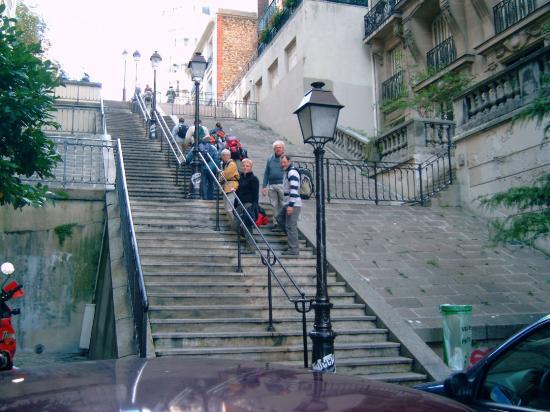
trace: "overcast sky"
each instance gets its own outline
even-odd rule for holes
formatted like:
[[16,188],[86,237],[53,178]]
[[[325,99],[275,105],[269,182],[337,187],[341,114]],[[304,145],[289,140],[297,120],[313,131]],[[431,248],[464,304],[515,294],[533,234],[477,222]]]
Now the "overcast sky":
[[[58,61],[71,78],[80,79],[85,71],[89,73],[91,81],[103,83],[103,98],[120,100],[122,96],[124,65],[122,57],[123,49],[130,53],[127,72],[127,93],[133,83],[129,81],[135,73],[131,56],[134,50],[139,50],[143,56],[138,68],[144,76],[152,78],[149,57],[156,49],[162,54],[163,45],[168,40],[160,27],[154,28],[147,22],[167,6],[190,0],[86,0],[24,0],[24,2],[43,18],[48,28],[47,36],[51,43],[49,57]],[[221,8],[256,11],[258,0],[210,0],[203,3],[216,5]]]

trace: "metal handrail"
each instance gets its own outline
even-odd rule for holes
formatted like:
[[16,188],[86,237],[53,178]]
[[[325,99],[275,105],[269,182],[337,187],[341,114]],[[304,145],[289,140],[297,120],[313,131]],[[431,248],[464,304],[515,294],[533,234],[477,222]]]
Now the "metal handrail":
[[[381,202],[425,203],[428,199],[452,183],[451,145],[447,144],[441,151],[421,163],[410,162],[406,163],[379,161],[365,161],[353,159],[325,158],[323,166],[326,172],[325,187],[328,203],[333,199],[374,201],[377,205]],[[306,156],[294,156],[293,160],[298,168],[306,169],[309,173],[314,174],[314,158]]]
[[[280,260],[271,246],[262,233],[252,217],[248,212],[237,195],[235,198],[238,203],[238,207],[242,208],[247,217],[259,234],[266,251],[262,250],[254,238],[235,207],[229,200],[220,183],[214,174],[210,169],[202,153],[198,152],[201,160],[208,171],[216,183],[217,187],[221,192],[230,205],[234,215],[239,221],[239,225],[241,229],[252,243],[254,248],[259,252],[262,264],[268,268],[268,293],[269,321],[268,330],[273,331],[272,299],[272,287],[271,276],[273,276],[281,289],[289,301],[294,304],[295,308],[302,316],[304,355],[304,367],[308,368],[307,338],[305,314],[311,310],[311,305],[315,298],[313,297],[306,297],[306,295]],[[276,264],[284,273],[299,296],[293,296],[289,293],[281,280],[274,270]],[[238,271],[240,268],[240,263],[241,259],[240,236],[238,236]],[[211,162],[215,164],[210,154],[206,153]],[[216,165],[217,174],[222,170]]]
[[130,296],[132,300],[132,307],[140,357],[145,358],[147,354],[147,317],[149,305],[145,286],[138,245],[134,229],[130,203],[126,181],[124,164],[120,139],[117,139],[116,168],[117,166],[116,184],[121,220],[121,229],[128,276],[128,285]]

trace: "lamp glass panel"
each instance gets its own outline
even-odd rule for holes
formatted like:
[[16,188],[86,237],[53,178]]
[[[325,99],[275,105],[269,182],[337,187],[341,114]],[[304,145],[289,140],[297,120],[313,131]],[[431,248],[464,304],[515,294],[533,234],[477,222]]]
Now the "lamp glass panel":
[[298,118],[302,132],[303,138],[305,140],[309,139],[312,135],[313,131],[311,123],[312,120],[311,115],[311,107],[306,105],[298,114]]
[[338,117],[339,108],[335,107],[319,106],[311,106],[311,122],[313,130],[313,136],[318,137],[332,138],[334,134]]
[[201,80],[204,76],[206,70],[206,66],[207,66],[206,62],[195,61],[191,61],[191,63],[190,63],[193,80]]

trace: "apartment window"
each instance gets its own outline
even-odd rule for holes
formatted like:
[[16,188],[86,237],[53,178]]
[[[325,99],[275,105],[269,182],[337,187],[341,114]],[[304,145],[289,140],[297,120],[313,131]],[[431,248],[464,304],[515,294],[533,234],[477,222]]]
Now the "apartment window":
[[390,75],[392,76],[398,73],[402,68],[403,50],[401,46],[400,45],[396,47],[389,51],[389,66],[391,71]]
[[255,95],[256,101],[260,101],[261,99],[262,84],[263,82],[261,77],[256,81],[255,86]]
[[268,70],[269,80],[269,88],[271,89],[277,84],[278,80],[278,59],[277,59],[269,66]]
[[287,71],[290,71],[297,63],[296,41],[296,38],[295,38],[291,40],[291,42],[285,47],[286,65]]
[[434,47],[442,43],[451,36],[447,23],[442,15],[440,14],[433,20],[432,25],[432,38]]

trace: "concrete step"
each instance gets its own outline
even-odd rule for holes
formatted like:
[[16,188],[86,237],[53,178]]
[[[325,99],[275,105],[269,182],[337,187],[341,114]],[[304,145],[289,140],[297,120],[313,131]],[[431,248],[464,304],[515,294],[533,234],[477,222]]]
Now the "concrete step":
[[[238,273],[242,276],[251,276],[260,275],[265,276],[267,272],[267,268],[261,264],[257,265],[249,265],[242,268],[243,272],[236,272],[236,264],[234,265],[225,263],[193,262],[179,263],[175,264],[171,262],[167,262],[162,264],[148,264],[142,262],[142,267],[145,273],[157,275],[161,275],[178,273],[182,275],[186,273],[201,273],[205,276],[214,274],[216,272],[227,272]],[[301,276],[315,276],[316,271],[313,265],[308,267],[292,267],[289,271],[294,278],[298,278]],[[278,267],[276,271],[277,276],[284,276],[281,273]]]
[[[230,331],[237,332],[266,331],[268,326],[267,318],[210,318],[206,319],[196,318],[177,318],[169,319],[153,318],[150,320],[152,332],[183,332],[190,333],[195,332]],[[360,316],[331,316],[331,320],[333,324],[342,329],[358,329],[376,328],[376,316],[362,315]],[[293,316],[287,318],[279,317],[273,320],[273,325],[276,331],[299,330],[302,326],[301,316],[296,312]]]
[[[149,316],[152,318],[162,319],[177,318],[194,318],[198,317],[209,318],[267,318],[268,314],[267,298],[265,304],[251,305],[220,305],[212,304],[208,306],[200,305],[193,306],[163,305],[151,305],[149,309]],[[365,314],[365,305],[358,303],[345,303],[341,304],[335,301],[331,314],[335,316],[360,316]],[[273,314],[274,318],[295,316],[297,313],[292,304],[288,303],[284,305],[273,305]],[[313,319],[314,313],[310,312],[306,315],[308,319]]]
[[[260,305],[267,302],[267,289],[264,293],[259,294],[247,293],[201,293],[193,291],[187,292],[148,292],[147,294],[150,305],[161,306],[207,306],[213,303],[217,305]],[[336,292],[330,295],[331,302],[336,304],[354,304],[356,296],[354,292]],[[283,305],[288,302],[288,298],[283,294],[276,293],[272,297],[272,301],[274,305]],[[315,296],[312,292],[309,296]]]
[[[299,361],[303,359],[303,345],[296,345],[294,346],[276,346],[228,347],[186,348],[171,348],[155,349],[157,356],[173,356],[202,357],[206,356],[213,357],[240,359],[246,359],[269,362],[278,362]],[[335,343],[335,351],[341,358],[361,358],[386,356],[395,357],[399,356],[399,344],[390,342],[368,342],[361,344],[343,344]]]
[[[145,282],[153,281],[158,282],[204,282],[205,279],[209,281],[213,279],[215,283],[217,277],[220,282],[225,281],[236,281],[267,284],[267,268],[262,271],[258,270],[252,273],[246,269],[246,274],[237,272],[235,270],[223,271],[221,270],[208,272],[197,270],[197,267],[190,268],[184,267],[179,267],[180,271],[171,271],[169,270],[159,271],[152,267],[143,266]],[[315,283],[316,277],[315,271],[303,274],[292,271],[292,277],[298,285]],[[327,276],[327,282],[330,284],[336,281],[335,275]]]
[[[263,331],[241,331],[237,332],[229,331],[206,332],[196,333],[168,332],[156,332],[152,334],[155,344],[155,349],[192,348],[199,348],[237,346],[297,346],[303,343],[303,337],[302,330],[299,328],[293,331],[277,331],[273,332]],[[339,329],[335,331],[338,337],[342,342],[364,344],[364,343],[385,342],[387,337],[387,329],[363,329],[351,330]]]
[[[184,249],[174,250],[172,254],[168,249],[155,250],[146,248],[140,251],[142,264],[149,265],[162,264],[167,263],[171,264],[208,263],[223,263],[233,265],[237,264],[237,256],[233,253],[228,255],[222,247],[217,251],[201,248],[194,250]],[[278,259],[285,265],[293,268],[298,267],[316,267],[316,262],[315,257],[311,252],[305,251],[301,251],[299,256],[279,256]],[[246,254],[241,256],[241,264],[248,268],[261,263],[259,254]],[[232,250],[236,251],[236,247]]]
[[[198,282],[163,282],[147,281],[145,282],[149,296],[156,293],[174,293],[191,292],[200,294],[207,293],[227,293],[231,294],[240,293],[244,293],[259,294],[267,291],[267,287],[264,276],[255,278],[247,277],[244,281],[238,282],[220,282],[218,278],[210,281]],[[347,292],[347,287],[345,282],[336,282],[328,285],[328,291],[330,298],[334,294]],[[315,295],[315,283],[312,278],[309,284],[300,283],[300,287],[308,296]],[[282,295],[283,293],[279,287],[274,286],[271,291],[275,295]]]

